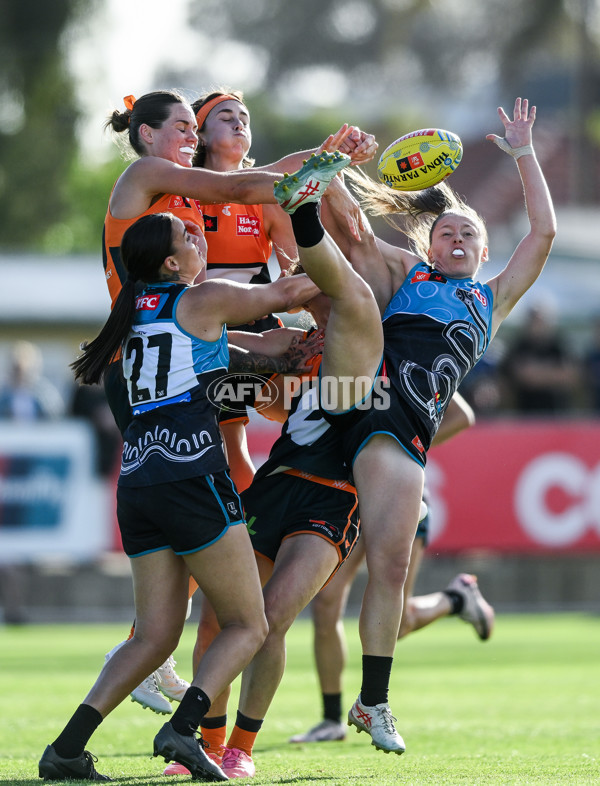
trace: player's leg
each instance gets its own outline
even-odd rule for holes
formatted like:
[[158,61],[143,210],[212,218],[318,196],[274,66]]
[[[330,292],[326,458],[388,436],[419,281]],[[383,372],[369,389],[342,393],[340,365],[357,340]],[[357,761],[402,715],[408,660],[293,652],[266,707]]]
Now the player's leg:
[[134,636],[118,649],[106,663],[94,685],[56,740],[46,748],[39,765],[40,776],[50,780],[61,780],[69,777],[93,780],[109,780],[103,776],[97,776],[90,755],[85,752],[86,745],[100,723],[141,681],[145,675],[152,673],[176,647],[183,627],[187,603],[188,574],[182,559],[167,548],[131,559],[136,609],[136,624]]
[[251,759],[253,745],[261,725],[281,680],[285,666],[285,636],[296,617],[315,595],[338,565],[339,556],[336,549],[320,537],[307,534],[299,534],[284,540],[277,555],[272,575],[264,588],[265,610],[269,626],[269,633],[263,645],[243,673],[238,714],[235,726],[229,738],[223,759],[223,770],[230,777],[243,777],[254,773],[254,766]]
[[323,377],[333,378],[330,384],[337,386],[330,398],[332,403],[329,407],[333,413],[349,409],[366,397],[379,366],[383,349],[383,336],[379,309],[367,284],[354,270],[331,236],[325,232],[319,217],[318,205],[312,201],[293,210],[289,210],[301,265],[322,292],[331,299],[331,311],[328,322],[321,371]]
[[404,584],[406,580],[413,541],[418,522],[423,488],[423,470],[390,436],[376,435],[370,439],[357,456],[353,468],[359,498],[362,533],[365,542],[368,576],[359,623],[359,628],[363,653],[363,676],[360,696],[348,715],[350,724],[369,732],[376,747],[398,753],[404,752],[404,742],[395,729],[387,700],[392,661],[402,614]]
[[347,650],[343,619],[351,587],[360,566],[364,560],[364,543],[359,539],[350,555],[330,582],[316,596],[311,603],[311,610],[313,625],[313,645],[317,672],[322,699],[323,717],[321,721],[307,732],[295,735],[290,738],[290,742],[297,743],[335,741],[345,739],[346,728],[342,721],[342,675],[347,659]]

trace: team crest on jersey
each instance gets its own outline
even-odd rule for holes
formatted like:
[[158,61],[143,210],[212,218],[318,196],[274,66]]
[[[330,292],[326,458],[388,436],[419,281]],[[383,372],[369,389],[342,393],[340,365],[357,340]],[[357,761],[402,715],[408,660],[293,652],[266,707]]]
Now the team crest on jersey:
[[218,231],[218,216],[212,216],[207,214],[203,214],[205,232],[214,232]]
[[238,215],[236,223],[236,234],[239,236],[259,236],[260,232],[260,220],[257,216],[242,215]]
[[135,301],[135,306],[136,310],[156,310],[160,303],[160,295],[142,295],[144,296],[137,297]]

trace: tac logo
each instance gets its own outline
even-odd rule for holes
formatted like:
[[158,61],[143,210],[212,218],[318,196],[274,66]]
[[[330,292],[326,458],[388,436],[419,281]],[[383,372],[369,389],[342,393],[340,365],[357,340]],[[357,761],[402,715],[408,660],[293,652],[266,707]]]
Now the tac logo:
[[207,398],[220,409],[234,413],[246,414],[246,407],[250,406],[259,411],[275,403],[280,395],[277,387],[272,381],[255,374],[246,374],[242,375],[226,375],[215,380],[210,384],[207,390]]
[[160,295],[147,295],[136,298],[135,305],[136,310],[155,310],[159,306],[160,302]]
[[412,443],[420,453],[424,453],[425,449],[418,435],[412,439]]

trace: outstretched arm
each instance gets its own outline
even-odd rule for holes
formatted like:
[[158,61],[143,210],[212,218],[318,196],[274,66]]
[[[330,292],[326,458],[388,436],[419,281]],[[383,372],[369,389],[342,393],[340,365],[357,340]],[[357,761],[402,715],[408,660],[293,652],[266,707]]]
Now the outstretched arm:
[[523,186],[527,213],[530,225],[530,231],[520,242],[503,271],[488,282],[494,295],[492,335],[513,307],[539,276],[549,255],[556,232],[556,220],[549,190],[532,145],[532,129],[536,116],[536,106],[529,108],[528,101],[516,98],[513,119],[509,118],[501,107],[497,110],[505,129],[504,139],[490,133],[486,138],[515,158]]

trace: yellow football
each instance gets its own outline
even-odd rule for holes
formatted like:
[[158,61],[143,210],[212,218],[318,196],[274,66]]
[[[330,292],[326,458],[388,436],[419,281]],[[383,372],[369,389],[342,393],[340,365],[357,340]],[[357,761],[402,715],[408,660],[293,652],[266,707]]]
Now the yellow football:
[[437,184],[450,175],[457,167],[462,159],[463,149],[460,138],[454,133],[440,129],[421,129],[402,136],[386,148],[381,155],[378,164],[378,176],[382,182],[396,190],[411,191],[424,189]]

